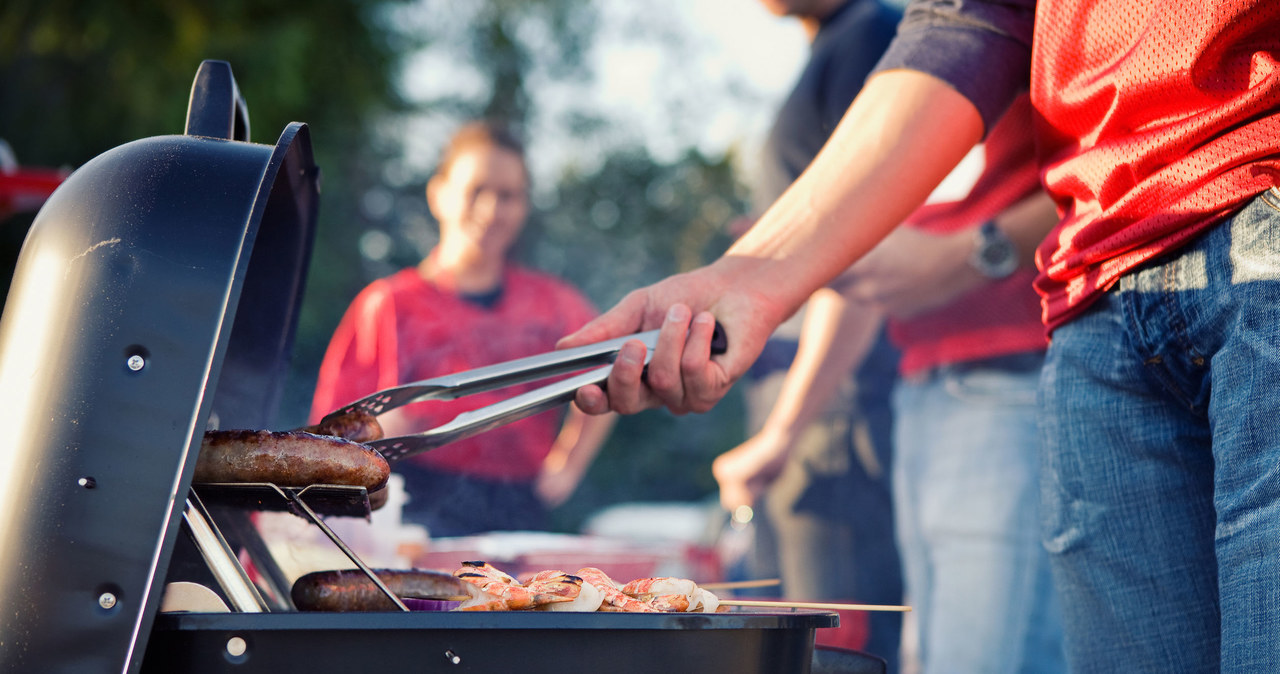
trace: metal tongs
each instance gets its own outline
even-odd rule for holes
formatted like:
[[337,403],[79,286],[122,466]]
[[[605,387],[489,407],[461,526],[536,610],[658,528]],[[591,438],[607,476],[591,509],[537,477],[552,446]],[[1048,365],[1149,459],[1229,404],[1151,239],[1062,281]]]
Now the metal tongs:
[[[382,439],[364,443],[380,452],[389,463],[448,444],[527,417],[571,401],[579,388],[593,384],[601,384],[608,378],[619,350],[624,343],[639,339],[647,348],[644,363],[648,365],[656,348],[659,331],[653,330],[584,346],[555,351],[385,389],[355,401],[331,413],[328,417],[362,411],[376,416],[411,403],[432,400],[451,400],[554,376],[587,370],[574,376],[474,410],[461,413],[449,422],[420,433]],[[717,323],[711,349],[712,354],[724,353],[728,346],[722,327]]]

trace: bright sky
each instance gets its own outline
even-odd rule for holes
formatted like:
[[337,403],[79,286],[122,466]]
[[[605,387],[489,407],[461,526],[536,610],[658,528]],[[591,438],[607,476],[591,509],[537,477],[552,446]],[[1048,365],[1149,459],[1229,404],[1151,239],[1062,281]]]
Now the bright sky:
[[[539,97],[544,115],[530,132],[530,156],[535,174],[554,174],[568,164],[586,167],[601,156],[602,147],[564,136],[556,125],[560,113],[585,102],[611,120],[602,143],[644,143],[658,159],[673,159],[692,145],[713,156],[735,147],[746,158],[756,151],[774,111],[803,64],[809,46],[796,21],[772,16],[755,0],[598,0],[601,18],[591,57],[597,74],[594,83],[554,84],[531,75],[530,87]],[[404,85],[411,96],[428,98],[445,93],[469,93],[481,84],[460,75],[460,70],[447,54],[429,53],[414,60]],[[410,131],[411,154],[431,164],[450,130],[431,120],[421,120]]]

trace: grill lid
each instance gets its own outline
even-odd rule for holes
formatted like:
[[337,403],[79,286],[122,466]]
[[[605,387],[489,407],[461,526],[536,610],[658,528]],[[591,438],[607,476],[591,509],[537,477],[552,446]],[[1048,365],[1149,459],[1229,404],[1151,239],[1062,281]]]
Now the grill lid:
[[57,189],[37,215],[20,254],[0,328],[0,406],[8,418],[0,456],[0,644],[0,671],[137,671],[155,615],[203,431],[210,420],[224,427],[271,428],[285,377],[314,231],[319,184],[306,125],[288,124],[274,146],[249,143],[247,110],[227,62],[205,61],[193,83],[185,135],[149,137],[117,147],[84,164]]

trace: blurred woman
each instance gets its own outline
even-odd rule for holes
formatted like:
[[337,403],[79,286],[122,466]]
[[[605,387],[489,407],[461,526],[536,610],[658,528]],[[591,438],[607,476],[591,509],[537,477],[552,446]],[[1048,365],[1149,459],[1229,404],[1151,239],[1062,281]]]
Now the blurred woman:
[[[529,177],[521,142],[507,130],[491,123],[473,122],[462,127],[445,148],[438,168],[426,187],[427,203],[440,228],[439,244],[417,265],[371,283],[355,298],[334,334],[321,367],[312,409],[313,421],[347,402],[381,389],[549,351],[558,338],[579,328],[595,315],[595,308],[576,290],[560,279],[519,266],[507,258],[529,213]],[[536,530],[546,528],[548,510],[564,502],[573,493],[615,421],[614,416],[590,417],[570,407],[565,417],[552,410],[398,462],[393,469],[404,476],[409,499],[404,509],[405,520],[426,526],[432,536],[456,536],[491,530]],[[426,431],[462,413],[536,387],[537,383],[469,396],[459,401],[431,401],[407,406],[379,418],[389,436]]]

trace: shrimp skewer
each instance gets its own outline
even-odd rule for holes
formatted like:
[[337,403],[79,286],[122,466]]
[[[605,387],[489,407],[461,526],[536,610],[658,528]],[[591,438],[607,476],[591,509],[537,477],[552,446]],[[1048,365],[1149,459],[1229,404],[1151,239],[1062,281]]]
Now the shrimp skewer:
[[464,562],[463,567],[455,571],[453,575],[476,586],[481,590],[504,600],[508,609],[515,610],[527,609],[551,603],[571,601],[574,597],[540,592],[535,588],[531,588],[520,585],[513,577],[484,562]]
[[663,595],[655,595],[648,599],[646,603],[662,612],[687,612],[691,604],[690,600],[686,595],[680,594],[667,594]]
[[557,571],[553,572],[543,572],[534,576],[525,586],[536,593],[572,599],[577,597],[584,584],[583,578]]
[[[595,612],[600,608],[604,600],[604,593],[594,585],[578,576],[570,575],[558,570],[550,570],[535,574],[526,584],[531,587],[545,583],[563,583],[565,578],[576,582],[576,593],[572,601],[552,603],[537,607],[541,610],[560,612]],[[555,590],[549,590],[550,594]]]
[[505,600],[498,596],[484,590],[475,584],[468,582],[461,583],[468,597],[453,610],[464,611],[505,611],[510,610]]
[[677,594],[692,597],[697,591],[697,586],[692,580],[669,577],[635,579],[621,588],[624,593],[636,597],[643,597],[659,595],[670,595]]
[[648,604],[622,592],[618,585],[601,570],[593,567],[584,567],[575,574],[601,591],[604,597],[600,610],[605,611],[612,610],[632,612],[660,612],[659,609],[653,607]]

